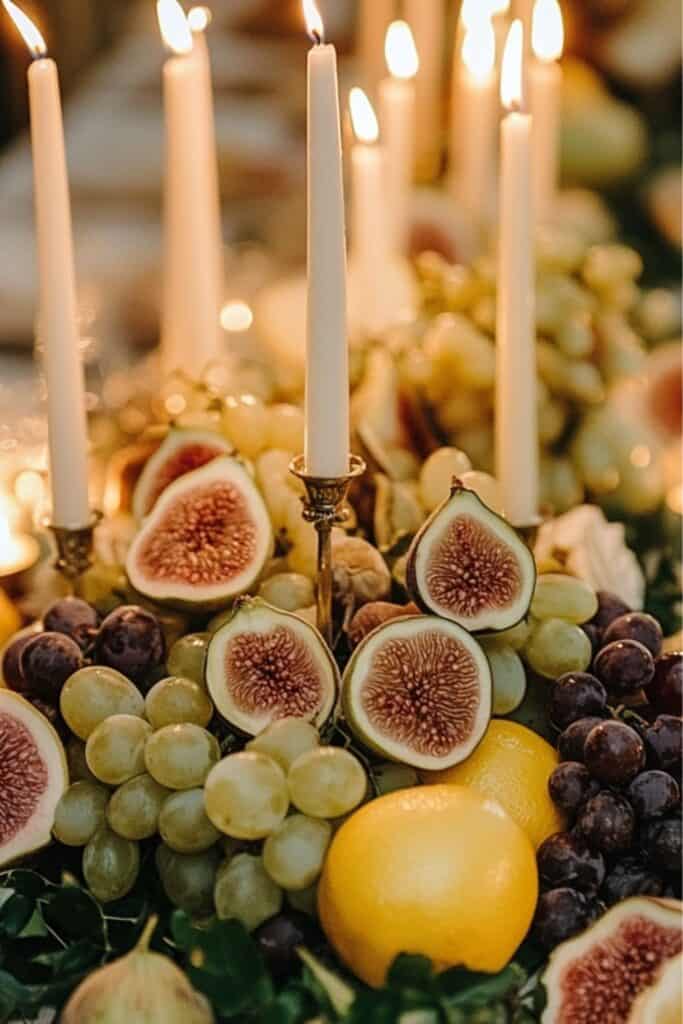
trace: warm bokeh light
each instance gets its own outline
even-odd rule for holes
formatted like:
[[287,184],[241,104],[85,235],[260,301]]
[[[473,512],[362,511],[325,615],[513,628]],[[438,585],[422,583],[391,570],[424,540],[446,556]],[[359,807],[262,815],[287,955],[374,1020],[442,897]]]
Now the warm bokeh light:
[[207,6],[195,6],[188,12],[187,19],[192,32],[201,32],[206,30],[211,23],[212,19],[212,12]]
[[407,22],[398,19],[389,25],[385,40],[385,57],[387,66],[391,75],[396,78],[407,79],[414,78],[419,69],[419,57],[412,32]]
[[511,0],[490,0],[490,9],[489,13],[493,16],[506,14],[509,10],[511,5]]
[[191,53],[193,46],[193,40],[188,20],[180,4],[175,0],[157,0],[157,14],[162,37],[165,44],[170,50],[179,55]]
[[174,416],[180,415],[187,409],[187,401],[184,395],[177,393],[167,396],[164,402],[164,406],[169,415]]
[[32,510],[41,503],[45,495],[45,485],[44,480],[40,473],[35,470],[27,469],[20,472],[15,479],[14,484],[14,493],[17,500],[21,505]]
[[521,20],[516,19],[512,24],[509,30],[503,54],[501,74],[501,99],[504,106],[509,110],[516,110],[520,108],[522,103],[523,55],[524,34]]
[[491,20],[487,17],[478,20],[466,30],[462,48],[462,59],[469,73],[479,82],[484,82],[491,74],[495,65],[495,49],[496,45],[495,34]]
[[223,329],[229,332],[235,333],[247,331],[252,326],[254,318],[253,312],[248,304],[241,300],[232,300],[225,303],[220,314],[220,322]]
[[670,488],[666,496],[666,504],[669,509],[676,514],[683,515],[683,485],[677,484]]
[[30,51],[34,57],[39,57],[47,54],[47,47],[44,38],[36,26],[26,14],[11,0],[2,0],[3,5],[18,29]]
[[630,461],[633,466],[637,468],[647,468],[650,464],[652,460],[652,455],[650,449],[647,445],[641,444],[634,447],[630,453]]
[[302,0],[303,11],[308,34],[317,43],[322,43],[324,40],[324,27],[321,15],[316,5],[315,0]]
[[369,144],[375,143],[379,136],[379,124],[373,106],[362,88],[354,87],[350,90],[349,99],[349,105],[353,130],[358,141]]
[[510,7],[510,0],[463,0],[460,11],[460,21],[463,28],[467,30],[472,28],[476,24],[481,21],[493,18],[495,16],[507,13]]
[[532,49],[534,54],[538,59],[549,62],[559,59],[562,55],[564,43],[564,31],[562,14],[558,0],[536,0],[533,11],[532,22]]

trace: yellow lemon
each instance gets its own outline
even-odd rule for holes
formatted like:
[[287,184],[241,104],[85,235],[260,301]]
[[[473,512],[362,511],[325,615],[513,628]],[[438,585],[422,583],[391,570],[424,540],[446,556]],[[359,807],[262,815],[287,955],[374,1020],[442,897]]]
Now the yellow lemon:
[[0,646],[5,645],[21,627],[21,617],[16,607],[12,602],[4,590],[0,587]]
[[548,779],[558,762],[558,755],[552,746],[531,730],[517,723],[503,720],[493,720],[480,744],[467,759],[455,767],[434,773],[424,773],[423,781],[463,785],[474,789],[483,795],[495,798],[527,834],[536,848],[550,835],[563,830],[566,824],[565,819],[552,802],[548,790]]
[[440,969],[461,964],[475,971],[497,972],[509,961],[528,930],[537,901],[538,881],[535,855],[528,838],[497,803],[467,788],[448,785],[430,785],[398,791],[364,805],[343,824],[332,842],[319,886],[318,906],[321,923],[333,948],[358,977],[372,986],[381,985],[394,958],[402,952],[425,955]]

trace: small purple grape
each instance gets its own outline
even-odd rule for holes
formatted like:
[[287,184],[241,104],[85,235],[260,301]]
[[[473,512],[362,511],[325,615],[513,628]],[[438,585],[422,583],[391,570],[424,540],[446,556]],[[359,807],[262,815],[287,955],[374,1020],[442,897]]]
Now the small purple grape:
[[627,800],[622,795],[607,791],[602,791],[588,801],[577,820],[577,831],[586,841],[591,848],[605,855],[610,855],[628,850],[633,842],[636,821],[634,812]]
[[590,641],[593,658],[598,652],[602,643],[602,633],[598,626],[597,626],[592,623],[584,623],[580,627]]
[[554,803],[567,814],[574,816],[588,799],[599,791],[599,784],[593,779],[584,764],[571,761],[564,761],[556,767],[549,778],[548,785],[550,795]]
[[121,606],[109,614],[102,623],[96,642],[96,655],[98,663],[116,669],[137,684],[144,683],[149,674],[163,663],[165,655],[165,644],[163,631],[157,618],[150,612],[138,606]]
[[591,920],[591,905],[584,894],[566,886],[543,893],[539,898],[532,928],[534,938],[547,951],[551,951],[564,941],[583,931]]
[[601,649],[594,660],[593,668],[596,675],[610,692],[619,695],[630,695],[649,685],[654,676],[655,667],[652,655],[644,645],[635,640],[616,640]]
[[598,609],[596,613],[590,621],[590,624],[596,626],[603,633],[614,620],[631,611],[631,608],[622,601],[619,597],[604,591],[597,592],[598,604]]
[[595,716],[590,716],[574,722],[559,735],[558,742],[558,751],[562,761],[572,761],[583,762],[584,758],[585,742],[590,731],[596,726],[602,723],[605,719]]
[[634,729],[622,722],[611,720],[595,726],[588,735],[584,747],[584,763],[592,776],[606,785],[622,785],[628,783],[641,771],[645,764],[645,748],[642,739]]
[[607,692],[602,683],[592,675],[586,672],[570,672],[559,677],[551,687],[550,719],[561,731],[574,722],[589,716],[600,715],[605,709],[607,702]]
[[633,640],[639,642],[648,649],[654,658],[658,657],[661,652],[663,639],[663,631],[658,621],[651,615],[641,612],[632,612],[615,619],[605,631],[603,638],[604,646],[619,640]]
[[544,888],[551,889],[567,886],[590,895],[595,895],[605,879],[605,864],[601,853],[592,851],[581,837],[568,833],[558,833],[549,837],[542,843],[537,852],[538,869]]
[[25,681],[26,692],[53,704],[57,704],[60,692],[66,680],[84,664],[81,648],[71,638],[56,632],[45,632],[37,634],[29,640],[21,653],[20,660],[20,669]]
[[680,779],[681,773],[681,760],[683,749],[683,720],[677,716],[665,715],[659,715],[653,724],[645,731],[645,742],[650,761],[656,767]]
[[666,772],[659,770],[650,770],[640,773],[631,783],[628,790],[628,798],[636,813],[640,818],[647,819],[659,817],[668,813],[680,804],[681,795],[679,786],[675,779]]
[[645,895],[658,897],[664,893],[664,882],[657,874],[635,857],[628,857],[616,863],[605,879],[601,892],[601,896],[607,904],[611,906],[633,896]]
[[655,661],[655,675],[648,691],[648,697],[659,713],[663,713],[678,716],[683,715],[683,654],[679,652],[663,654]]
[[71,637],[84,650],[91,644],[97,633],[99,622],[99,616],[96,610],[86,602],[76,597],[68,596],[55,602],[45,613],[43,621],[45,630],[61,633]]
[[677,873],[681,871],[681,860],[683,852],[683,844],[682,823],[680,817],[672,816],[652,823],[647,831],[646,850],[649,859],[656,868],[671,873]]
[[27,632],[17,635],[6,648],[2,659],[2,677],[8,688],[16,692],[23,693],[27,691],[27,684],[21,668],[21,655],[28,642],[36,636],[36,632]]
[[318,940],[317,930],[311,918],[300,912],[290,910],[269,919],[255,931],[256,943],[268,967],[277,980],[283,979],[290,975],[299,962],[297,949],[302,946],[311,946]]

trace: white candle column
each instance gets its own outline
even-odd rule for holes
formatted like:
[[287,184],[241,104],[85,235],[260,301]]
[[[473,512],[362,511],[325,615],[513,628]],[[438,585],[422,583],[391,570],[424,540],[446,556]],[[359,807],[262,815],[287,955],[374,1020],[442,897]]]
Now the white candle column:
[[508,111],[501,126],[500,221],[497,307],[496,428],[496,474],[500,484],[504,511],[512,525],[530,525],[537,518],[539,489],[536,354],[535,341],[531,187],[531,117],[521,111],[523,32],[521,22],[515,21],[511,28],[504,53],[501,84],[502,99]]
[[556,0],[537,0],[533,12],[532,49],[534,57],[528,69],[529,105],[533,121],[533,193],[534,215],[538,223],[551,219],[556,201],[559,175],[559,159],[563,72],[558,62],[563,50],[563,26],[561,10]]
[[87,428],[84,379],[79,340],[71,211],[58,72],[55,62],[46,56],[45,41],[33,23],[11,0],[2,0],[34,57],[28,72],[28,81],[34,178],[34,193],[39,283],[39,338],[42,345],[47,391],[50,477],[52,496],[52,521],[55,526],[72,529],[87,526],[91,517],[88,496]]
[[383,50],[386,32],[395,15],[396,0],[360,0],[358,17],[357,48],[359,54],[362,79],[367,90],[374,96],[384,72]]
[[350,438],[349,419],[349,380],[346,312],[346,256],[342,159],[336,51],[332,45],[323,43],[323,25],[313,0],[303,0],[310,32],[315,42],[308,55],[307,231],[308,239],[308,278],[305,461],[307,474],[323,477],[341,476],[348,471]]
[[404,0],[405,19],[411,27],[420,61],[419,69],[416,79],[416,167],[419,180],[430,181],[436,177],[440,169],[442,142],[442,101],[444,38],[446,14],[445,9],[445,0]]
[[386,36],[385,53],[389,74],[380,84],[380,116],[385,163],[385,195],[389,258],[395,263],[406,259],[408,246],[409,214],[415,159],[415,86],[414,79],[419,67],[419,60],[411,30],[405,21],[396,21],[390,27]]

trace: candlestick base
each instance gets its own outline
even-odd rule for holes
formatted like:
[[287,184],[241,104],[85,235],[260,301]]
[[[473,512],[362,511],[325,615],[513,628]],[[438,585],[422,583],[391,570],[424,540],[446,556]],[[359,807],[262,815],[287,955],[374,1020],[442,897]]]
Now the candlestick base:
[[95,510],[90,521],[86,526],[75,528],[61,527],[50,523],[49,528],[54,536],[57,548],[57,558],[55,562],[55,567],[68,581],[72,583],[93,565],[94,530],[102,518],[102,513]]
[[348,514],[344,504],[351,482],[365,472],[366,465],[361,457],[351,454],[349,462],[349,470],[347,474],[337,477],[317,477],[306,472],[304,455],[297,456],[290,464],[290,472],[304,483],[307,495],[302,499],[304,520],[314,525],[318,535],[317,577],[316,584],[317,626],[331,650],[333,642],[332,605],[332,562],[331,537],[333,526],[344,523]]

